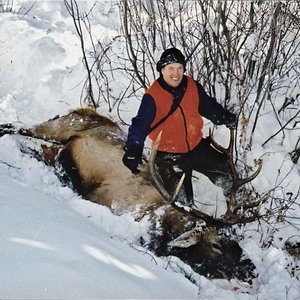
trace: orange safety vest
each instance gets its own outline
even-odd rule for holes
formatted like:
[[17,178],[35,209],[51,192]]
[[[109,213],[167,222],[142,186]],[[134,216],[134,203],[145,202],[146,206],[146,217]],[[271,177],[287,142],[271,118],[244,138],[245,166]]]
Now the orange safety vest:
[[[162,133],[160,143],[158,147],[159,151],[174,153],[186,153],[194,149],[200,141],[202,137],[203,120],[198,110],[200,101],[196,82],[190,77],[188,77],[187,86],[185,93],[179,105],[173,114],[172,114],[160,125],[149,134],[150,139],[154,142],[161,131]],[[171,93],[163,89],[157,81],[155,81],[149,88],[146,93],[152,96],[156,106],[156,115],[150,127],[152,127],[169,113],[174,97]]]

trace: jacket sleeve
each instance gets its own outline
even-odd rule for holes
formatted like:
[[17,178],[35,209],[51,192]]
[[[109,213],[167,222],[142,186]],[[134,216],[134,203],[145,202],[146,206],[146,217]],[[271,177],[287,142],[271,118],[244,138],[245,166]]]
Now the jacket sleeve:
[[199,113],[204,117],[208,119],[214,123],[214,124],[219,125],[225,124],[229,114],[231,114],[228,110],[224,109],[222,105],[217,102],[215,98],[208,96],[203,87],[197,81],[197,86],[200,100],[199,107]]
[[155,117],[156,111],[156,107],[153,98],[149,94],[145,94],[142,99],[137,115],[132,119],[132,123],[130,127],[129,127],[126,145],[126,148],[129,148],[134,145],[139,145],[142,149],[144,146],[144,142],[149,132],[151,124]]

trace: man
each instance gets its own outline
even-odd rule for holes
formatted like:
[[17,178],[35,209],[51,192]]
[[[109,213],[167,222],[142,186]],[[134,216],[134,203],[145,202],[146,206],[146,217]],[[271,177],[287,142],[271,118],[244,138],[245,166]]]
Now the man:
[[132,123],[129,129],[123,160],[124,165],[130,169],[134,174],[138,173],[138,164],[140,163],[145,140],[148,135],[152,141],[155,141],[159,133],[162,132],[155,163],[163,181],[166,189],[169,193],[173,194],[178,181],[184,172],[185,178],[181,195],[185,198],[185,204],[193,205],[192,170],[205,174],[215,185],[229,178],[229,172],[225,156],[212,147],[208,138],[202,138],[203,116],[218,125],[225,125],[231,129],[235,129],[237,120],[235,115],[222,107],[215,99],[208,96],[201,85],[190,77],[184,75],[186,64],[185,56],[177,48],[170,48],[163,52],[157,64],[157,70],[160,74],[159,78],[153,82],[144,95],[136,117],[132,119]]

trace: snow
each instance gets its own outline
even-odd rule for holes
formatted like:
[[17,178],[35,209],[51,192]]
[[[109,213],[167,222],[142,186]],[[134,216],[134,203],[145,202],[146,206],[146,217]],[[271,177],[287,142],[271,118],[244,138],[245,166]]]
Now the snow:
[[57,198],[53,195],[48,195],[28,185],[1,174],[1,218],[3,226],[1,226],[1,279],[0,298],[41,298],[45,299],[60,298],[73,299],[110,298],[168,298],[173,299],[180,298],[195,298],[198,289],[191,283],[175,273],[163,269],[163,264],[156,257],[155,261],[141,249],[131,247],[116,236],[112,236],[109,232],[91,222],[70,208],[67,201]]
[[[147,231],[147,220],[139,223],[133,221],[129,215],[115,216],[105,207],[86,201],[60,182],[53,170],[20,150],[20,145],[28,143],[32,146],[35,142],[19,137],[6,135],[0,138],[0,217],[1,221],[0,236],[1,241],[0,256],[0,298],[11,299],[104,299],[118,299],[122,298],[143,299],[300,299],[300,280],[291,275],[291,269],[299,263],[282,249],[283,242],[292,236],[299,236],[299,230],[287,224],[265,227],[258,233],[257,222],[244,227],[244,239],[240,241],[240,245],[256,266],[259,275],[252,286],[233,280],[209,280],[197,274],[175,258],[159,258],[138,245],[138,238]],[[82,66],[80,44],[73,27],[72,19],[68,15],[62,1],[37,1],[32,10],[25,15],[10,13],[0,13],[0,123],[14,122],[26,127],[36,124],[80,106],[80,95],[85,72]],[[280,182],[294,192],[299,188],[299,172],[296,166],[292,169],[287,153],[291,150],[297,137],[291,135],[289,149],[283,149],[279,140],[272,141],[266,148],[259,146],[279,125],[270,124],[270,119],[266,118],[260,126],[269,130],[263,130],[255,137],[257,142],[248,154],[249,161],[260,157],[264,158],[264,169],[254,183],[261,192]],[[211,185],[199,173],[197,182],[206,182],[196,187],[196,195],[201,199],[210,197],[213,206],[206,209],[213,211],[217,202],[220,211],[224,210],[220,189]],[[107,30],[107,34],[116,35],[116,23],[107,6],[110,1],[105,1],[95,25],[98,31]],[[220,128],[218,135],[226,145],[226,129]],[[181,267],[191,273],[191,281],[178,271]],[[274,245],[265,248],[261,247],[270,238],[274,239]],[[123,109],[133,116],[137,107]],[[91,1],[80,1],[80,5],[92,6]],[[121,87],[123,78],[115,81],[115,87]],[[299,210],[294,212],[295,216],[299,216]]]

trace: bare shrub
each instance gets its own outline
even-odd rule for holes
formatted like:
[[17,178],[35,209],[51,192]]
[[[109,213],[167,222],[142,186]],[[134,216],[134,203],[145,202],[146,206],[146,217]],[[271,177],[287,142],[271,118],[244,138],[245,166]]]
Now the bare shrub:
[[[235,162],[242,165],[241,171],[246,175],[252,172],[248,163],[255,138],[260,135],[267,119],[278,126],[270,136],[263,134],[262,147],[274,142],[285,146],[287,132],[295,132],[293,142],[296,148],[288,150],[294,165],[299,161],[299,137],[298,133],[300,118],[299,88],[300,60],[298,54],[300,50],[300,16],[299,1],[251,1],[153,0],[118,0],[120,22],[119,35],[104,43],[91,34],[88,13],[79,17],[79,12],[71,14],[75,22],[83,24],[88,33],[85,37],[79,32],[84,44],[86,37],[92,41],[92,50],[81,47],[86,56],[85,66],[88,73],[86,83],[86,102],[98,107],[105,101],[109,105],[109,110],[116,109],[122,121],[122,103],[138,99],[157,76],[156,63],[163,50],[169,47],[176,47],[182,50],[187,59],[187,73],[202,83],[208,93],[239,116],[239,128],[234,147],[235,153]],[[288,191],[285,182],[292,170],[292,165],[291,170],[285,174],[278,169],[278,179],[268,191],[270,196],[265,213],[265,221],[273,225],[284,221],[293,222],[290,213],[299,198],[299,191]],[[112,79],[123,74],[123,91],[117,95],[112,90]],[[248,186],[253,197],[261,198],[252,186]],[[64,1],[70,3],[77,1]]]

